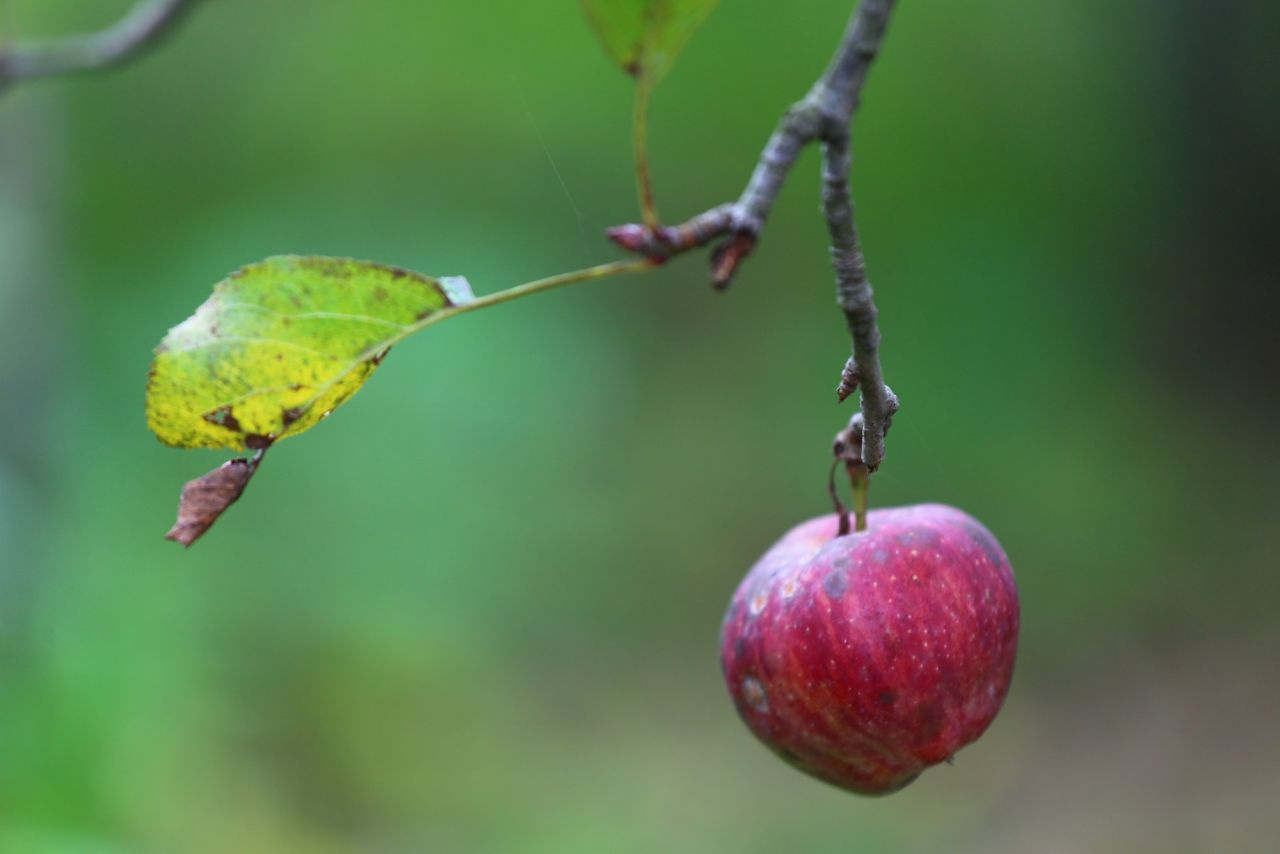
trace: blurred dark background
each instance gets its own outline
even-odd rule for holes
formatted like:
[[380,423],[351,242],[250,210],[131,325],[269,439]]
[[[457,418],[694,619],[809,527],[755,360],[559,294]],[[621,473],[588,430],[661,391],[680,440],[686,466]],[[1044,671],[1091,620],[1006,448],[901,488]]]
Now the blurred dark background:
[[[445,323],[401,346],[341,416],[277,450],[242,501],[189,553],[164,540],[180,485],[226,456],[163,449],[145,429],[141,403],[151,348],[238,265],[282,252],[348,255],[469,278],[479,293],[615,257],[601,230],[636,217],[629,148],[630,82],[608,62],[571,0],[468,2],[212,1],[154,53],[121,71],[19,85],[0,98],[0,850],[17,852],[436,851],[1269,852],[1280,829],[1277,426],[1277,6],[1258,2],[901,3],[856,121],[854,191],[880,312],[886,377],[903,399],[873,503],[952,502],[979,517],[1002,539],[1020,579],[1024,627],[1014,691],[984,739],[888,800],[861,800],[805,778],[768,754],[739,723],[719,679],[716,636],[726,600],[755,557],[796,521],[824,512],[828,441],[849,415],[832,394],[847,349],[817,208],[817,152],[799,162],[758,250],[726,295],[706,287],[704,259],[686,256],[655,274],[582,286]],[[779,114],[824,68],[851,4],[736,0],[715,11],[655,96],[651,144],[659,209],[673,221],[737,195]],[[9,32],[34,37],[101,27],[129,6],[125,0],[9,0]]]

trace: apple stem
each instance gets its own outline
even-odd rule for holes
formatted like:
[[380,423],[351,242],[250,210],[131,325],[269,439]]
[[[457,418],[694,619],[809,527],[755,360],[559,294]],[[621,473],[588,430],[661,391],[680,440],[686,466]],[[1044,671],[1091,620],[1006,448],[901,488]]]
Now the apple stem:
[[848,510],[840,499],[836,484],[836,471],[841,460],[837,457],[832,463],[829,471],[828,482],[828,491],[839,520],[837,536],[845,536],[850,533],[850,519]]
[[868,494],[871,469],[862,459],[863,439],[863,415],[855,412],[847,427],[836,434],[832,444],[833,461],[828,476],[828,490],[839,519],[838,536],[844,536],[850,533],[849,512],[840,499],[835,482],[835,472],[842,461],[850,478],[853,500],[854,532],[867,531]]
[[851,479],[853,495],[854,517],[854,530],[861,533],[867,529],[867,519],[870,473],[865,463],[848,463],[847,469]]

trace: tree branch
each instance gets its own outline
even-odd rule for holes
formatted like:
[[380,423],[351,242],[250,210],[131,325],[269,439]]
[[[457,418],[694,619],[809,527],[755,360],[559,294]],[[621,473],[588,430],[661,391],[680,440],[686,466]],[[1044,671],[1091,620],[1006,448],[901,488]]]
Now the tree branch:
[[852,341],[852,354],[843,371],[837,394],[841,401],[860,385],[861,419],[856,427],[861,437],[860,458],[868,471],[876,471],[884,456],[884,436],[899,405],[897,398],[883,381],[878,351],[880,336],[876,321],[877,313],[855,224],[848,178],[852,157],[847,135],[826,140],[823,145],[823,207],[831,240],[832,263],[836,274],[837,302],[844,313]]
[[122,18],[114,24],[100,31],[27,44],[18,43],[0,54],[0,92],[16,81],[55,75],[100,69],[121,63],[133,58],[174,30],[179,23],[201,0],[141,0]]
[[852,158],[849,127],[860,100],[867,73],[879,51],[895,0],[861,0],[829,65],[804,98],[789,108],[766,144],[744,190],[736,202],[719,205],[680,225],[652,228],[636,224],[610,228],[606,234],[623,249],[645,255],[658,262],[726,236],[712,254],[712,283],[718,288],[727,287],[740,264],[754,248],[789,171],[804,148],[815,141],[823,143],[823,208],[832,242],[832,259],[837,281],[837,302],[844,312],[852,340],[852,356],[843,370],[837,396],[842,401],[861,384],[861,462],[873,472],[884,457],[884,435],[898,406],[897,398],[883,382],[878,354],[879,338],[874,304],[855,224],[848,179]]

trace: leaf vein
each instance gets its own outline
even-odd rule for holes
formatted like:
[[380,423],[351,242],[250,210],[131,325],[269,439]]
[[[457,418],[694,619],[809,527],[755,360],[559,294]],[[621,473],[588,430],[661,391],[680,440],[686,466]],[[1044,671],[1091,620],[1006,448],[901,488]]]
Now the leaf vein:
[[243,343],[273,345],[289,348],[308,353],[328,359],[342,358],[339,355],[292,342],[266,337],[240,336],[217,336],[191,345],[171,349],[172,353],[186,353],[226,344]]
[[322,311],[313,311],[289,314],[252,303],[240,302],[223,302],[218,305],[222,309],[231,309],[244,308],[283,318],[296,319],[331,319],[382,325],[398,330],[407,330],[408,325],[369,315]]

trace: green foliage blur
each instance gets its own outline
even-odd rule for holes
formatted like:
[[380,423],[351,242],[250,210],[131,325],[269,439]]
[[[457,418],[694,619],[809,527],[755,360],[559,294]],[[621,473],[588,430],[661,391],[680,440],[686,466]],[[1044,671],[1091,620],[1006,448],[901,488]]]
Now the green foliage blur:
[[[461,3],[220,0],[206,4],[161,48],[124,70],[17,86],[0,97],[0,852],[532,852],[1265,851],[1280,832],[1277,546],[1274,213],[1277,127],[1269,4],[1194,2],[901,2],[855,123],[854,195],[881,316],[885,375],[902,400],[872,504],[947,501],[981,518],[1002,540],[1019,575],[1025,628],[1007,708],[982,740],[890,799],[862,800],[806,778],[774,758],[740,725],[720,681],[716,640],[723,606],[754,558],[795,522],[824,512],[829,440],[851,412],[833,394],[849,345],[833,300],[813,150],[798,163],[761,244],[727,294],[708,289],[704,256],[684,256],[656,273],[588,284],[449,321],[396,348],[368,386],[330,422],[276,449],[239,504],[190,552],[164,541],[180,486],[226,456],[164,449],[144,428],[142,400],[151,348],[233,268],[276,253],[344,254],[469,279],[479,293],[615,258],[602,229],[638,218],[630,164],[630,81],[608,60],[572,1]],[[718,7],[654,96],[650,143],[658,208],[671,221],[737,196],[776,118],[821,72],[848,17],[849,2],[737,0]],[[9,0],[8,33],[50,35],[103,26],[126,9],[126,0]]]

